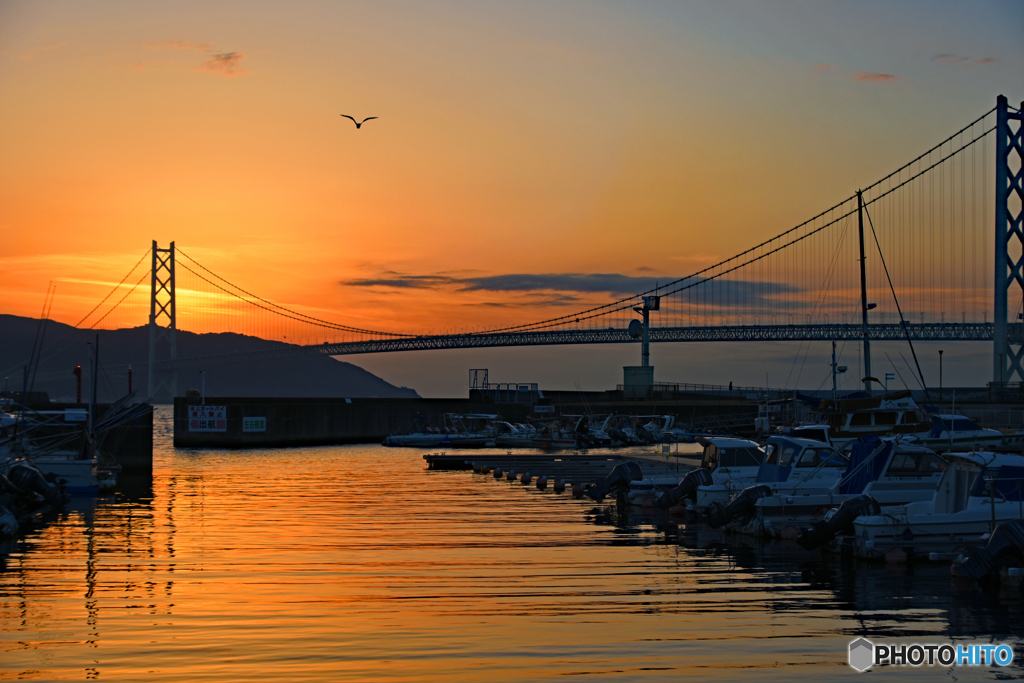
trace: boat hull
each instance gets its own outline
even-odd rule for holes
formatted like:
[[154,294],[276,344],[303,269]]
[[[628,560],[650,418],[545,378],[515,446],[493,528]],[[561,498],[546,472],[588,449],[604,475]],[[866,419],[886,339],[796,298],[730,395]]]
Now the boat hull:
[[901,548],[908,557],[926,556],[933,552],[945,557],[953,556],[960,548],[984,543],[983,536],[1001,522],[1024,518],[1024,513],[1016,501],[1004,503],[997,503],[994,507],[982,506],[947,514],[910,514],[893,512],[880,516],[860,517],[855,520],[853,538],[847,541],[857,556],[866,559],[884,560],[890,551]]

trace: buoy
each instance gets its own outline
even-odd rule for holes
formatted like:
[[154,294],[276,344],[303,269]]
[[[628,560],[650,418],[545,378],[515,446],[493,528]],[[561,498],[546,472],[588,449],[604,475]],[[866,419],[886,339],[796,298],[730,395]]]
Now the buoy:
[[480,473],[482,468],[481,467],[478,463],[474,462],[472,463],[471,463],[474,473]]
[[553,485],[554,492],[559,493],[564,493],[566,486],[564,479],[556,479]]
[[503,473],[502,472],[501,468],[495,468],[493,472],[493,475],[495,479],[499,479],[501,478]]
[[488,466],[482,466],[481,469],[481,473],[484,474],[488,474],[492,471],[490,467]]
[[581,499],[584,494],[584,488],[582,484],[578,483],[574,483],[571,490],[573,499]]
[[507,474],[507,481],[515,481],[517,477],[515,470],[510,470]]
[[656,504],[656,498],[652,495],[647,495],[642,499],[641,503],[641,507],[647,509],[654,508]]
[[537,478],[536,482],[536,486],[538,490],[545,490],[547,487],[548,478],[544,475],[542,475]]
[[521,480],[522,485],[530,485],[532,478],[531,473],[527,472],[522,475]]
[[797,539],[800,535],[800,530],[795,527],[791,525],[784,528],[781,533],[781,538],[786,539]]

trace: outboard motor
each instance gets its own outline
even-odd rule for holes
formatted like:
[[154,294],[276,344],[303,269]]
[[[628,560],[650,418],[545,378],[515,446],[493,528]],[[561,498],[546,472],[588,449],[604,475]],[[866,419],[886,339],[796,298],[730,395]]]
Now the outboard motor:
[[17,520],[11,512],[1,505],[0,506],[0,538],[13,536],[16,532],[19,526]]
[[16,462],[6,472],[6,479],[20,492],[29,491],[38,495],[41,499],[54,508],[61,508],[68,502],[69,496],[59,487],[48,482],[42,473],[36,468],[25,462]]
[[693,470],[686,474],[678,486],[664,493],[657,501],[658,507],[666,510],[676,505],[684,499],[695,497],[698,486],[707,486],[713,484],[711,472],[705,468],[701,467]]
[[617,441],[621,443],[629,443],[629,438],[623,430],[615,428],[608,429],[608,433],[612,440]]
[[881,514],[881,508],[877,500],[867,494],[862,494],[845,501],[837,508],[829,512],[823,520],[815,523],[812,528],[802,531],[796,542],[806,550],[813,550],[825,545],[838,535],[845,533],[852,532],[854,520],[860,516],[869,516]]
[[714,530],[722,527],[734,520],[745,522],[753,517],[757,500],[772,495],[772,490],[770,486],[763,484],[747,487],[742,491],[726,506],[716,501],[711,503],[705,511],[705,522]]
[[604,481],[598,483],[587,490],[586,494],[596,502],[601,503],[606,496],[613,491],[617,492],[622,489],[629,490],[629,482],[642,480],[643,476],[640,466],[636,462],[628,461],[615,466]]
[[992,533],[985,548],[972,548],[969,552],[969,558],[962,564],[954,564],[951,569],[953,575],[971,578],[980,581],[995,577],[1001,568],[1012,565],[1017,566],[1024,564],[1024,520],[1014,520],[999,524]]

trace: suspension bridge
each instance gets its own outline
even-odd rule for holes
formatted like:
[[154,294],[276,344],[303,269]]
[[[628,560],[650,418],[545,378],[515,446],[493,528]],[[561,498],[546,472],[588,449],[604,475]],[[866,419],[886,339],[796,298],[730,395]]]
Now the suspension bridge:
[[[314,355],[333,356],[404,351],[564,344],[639,343],[647,367],[649,343],[725,341],[852,341],[863,345],[866,375],[870,376],[870,341],[911,340],[985,341],[993,343],[993,382],[1024,381],[1024,226],[1023,113],[1000,95],[995,107],[910,161],[813,217],[718,263],[639,293],[532,322],[442,334],[372,329],[311,316],[299,306],[275,303],[215,273],[173,243],[162,249],[155,241],[128,273],[76,326],[83,329],[113,329],[149,324],[148,392],[154,396],[161,385],[174,392],[176,371],[219,363]],[[224,331],[289,342],[270,349],[213,356],[179,357],[175,335],[179,330]],[[108,374],[122,374],[128,369],[106,366]]]

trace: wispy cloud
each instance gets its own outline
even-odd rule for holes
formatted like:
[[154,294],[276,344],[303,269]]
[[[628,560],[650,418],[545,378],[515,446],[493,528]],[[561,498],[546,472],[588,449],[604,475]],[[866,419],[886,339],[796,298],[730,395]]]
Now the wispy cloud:
[[145,47],[158,50],[192,51],[207,54],[207,60],[193,68],[196,70],[231,77],[244,74],[248,71],[240,66],[245,55],[236,51],[219,51],[210,43],[197,43],[185,40],[172,40],[165,41],[142,43]]
[[481,303],[463,304],[466,306],[483,306],[497,308],[524,308],[547,307],[554,307],[570,305],[579,305],[580,297],[563,294],[559,295],[551,295],[539,297],[528,297],[518,301],[502,302],[490,301]]
[[972,58],[968,56],[962,56],[949,53],[943,53],[932,57],[932,61],[937,61],[948,66],[966,65],[967,66],[982,66],[997,63],[996,59],[989,57]]
[[145,47],[153,49],[166,49],[193,50],[205,52],[212,50],[211,44],[207,43],[194,43],[189,41],[179,40],[173,41],[165,41],[142,43]]
[[230,77],[240,75],[247,72],[240,67],[240,62],[246,56],[240,53],[232,51],[214,54],[211,59],[200,65],[199,70],[217,73]]
[[564,273],[560,274],[510,274],[462,279],[462,289],[468,291],[494,291],[511,292],[534,291],[566,291],[591,293],[631,294],[655,288],[657,281],[648,277],[636,277],[612,273],[596,274]]
[[349,286],[368,287],[390,287],[408,289],[435,289],[445,286],[459,283],[458,279],[439,275],[402,275],[395,273],[385,273],[386,277],[348,280],[341,283]]
[[830,64],[821,64],[812,68],[813,71],[818,71],[829,70],[833,68],[834,64],[828,63]]
[[861,71],[853,74],[854,81],[867,82],[875,82],[880,83],[891,82],[899,79],[897,75],[877,72],[871,72]]
[[645,265],[646,266],[640,266],[636,268],[637,273],[638,272],[654,272],[655,269]]
[[952,66],[969,60],[969,57],[963,57],[948,53],[945,53],[934,56],[931,60],[938,61],[944,64]]
[[[538,294],[520,301],[506,302],[489,302],[483,305],[499,307],[525,305],[556,306],[576,303],[581,299],[576,294],[603,294],[616,297],[626,297],[655,289],[659,284],[664,286],[668,280],[609,273],[590,274],[574,273],[533,274],[511,274],[477,277],[458,277],[440,274],[424,275],[404,275],[390,272],[387,277],[343,281],[339,284],[361,287],[387,287],[403,289],[445,289],[462,292],[498,292],[512,294]],[[775,297],[798,293],[799,289],[785,284],[736,280],[717,280],[714,286],[727,306],[745,306]]]

